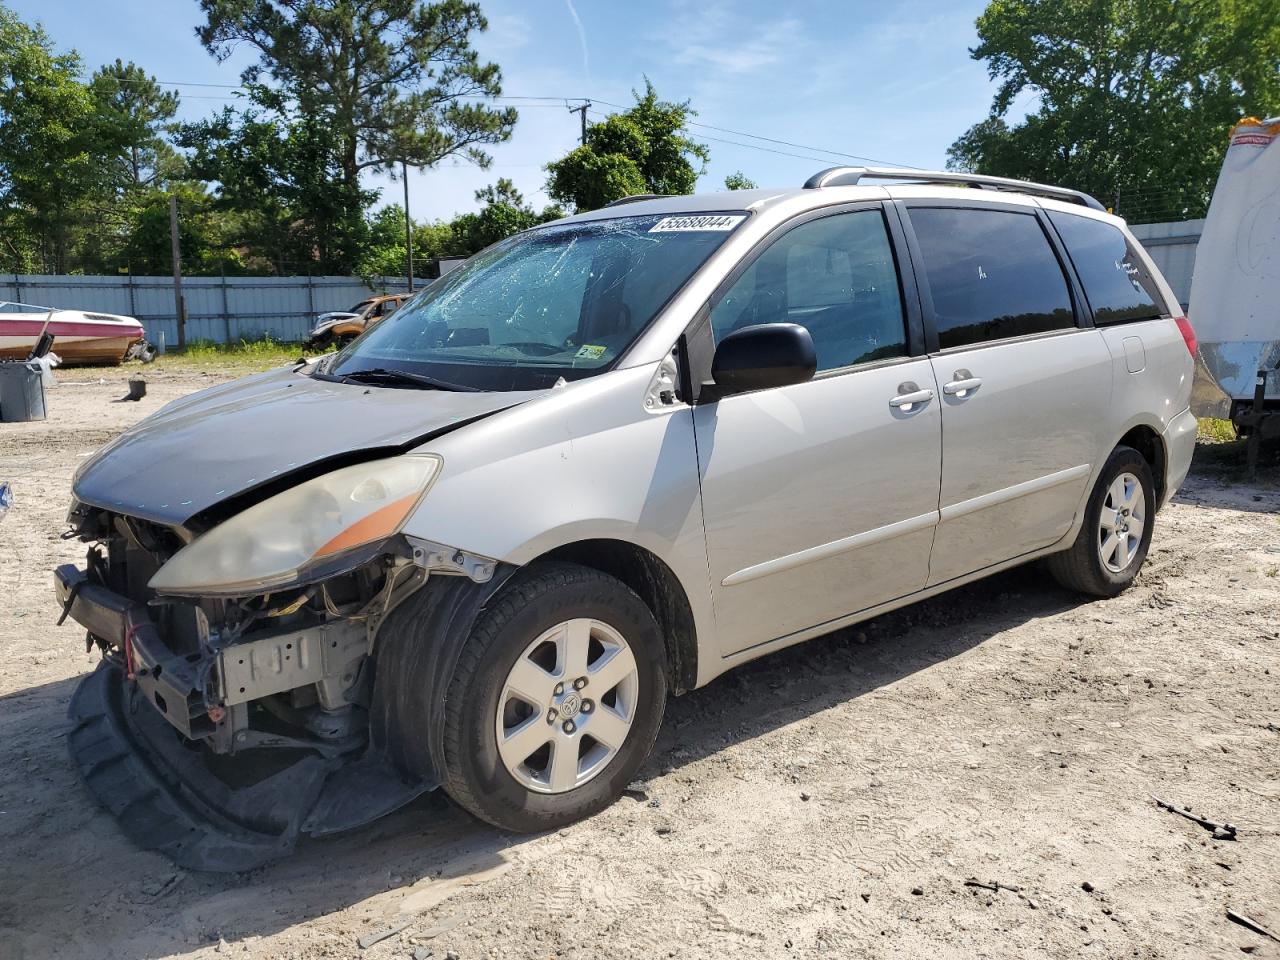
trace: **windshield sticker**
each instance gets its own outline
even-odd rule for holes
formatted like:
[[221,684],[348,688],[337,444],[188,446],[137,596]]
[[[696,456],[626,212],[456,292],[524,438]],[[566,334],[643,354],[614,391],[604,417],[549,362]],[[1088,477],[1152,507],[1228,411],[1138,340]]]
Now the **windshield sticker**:
[[579,359],[594,360],[599,359],[605,354],[607,347],[602,345],[592,345],[588,344],[582,346],[575,355],[575,359]]
[[649,229],[648,233],[665,232],[692,232],[713,231],[726,232],[731,230],[746,219],[746,215],[707,215],[703,216],[691,216],[665,217]]

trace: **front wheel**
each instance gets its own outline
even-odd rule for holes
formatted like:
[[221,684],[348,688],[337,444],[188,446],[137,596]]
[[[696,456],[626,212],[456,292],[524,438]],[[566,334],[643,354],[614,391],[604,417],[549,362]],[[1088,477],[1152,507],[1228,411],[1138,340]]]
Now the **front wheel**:
[[1116,596],[1131,584],[1147,555],[1152,534],[1156,503],[1153,478],[1148,463],[1136,449],[1121,445],[1111,453],[1089,498],[1083,524],[1073,545],[1066,551],[1052,555],[1047,560],[1048,568],[1057,581],[1067,588],[1102,597]]
[[635,593],[614,577],[574,564],[554,563],[533,568],[513,580],[485,609],[467,641],[447,693],[444,747],[444,787],[453,799],[475,816],[504,829],[525,833],[556,828],[599,811],[617,798],[648,757],[660,726],[667,693],[663,639],[651,612]]

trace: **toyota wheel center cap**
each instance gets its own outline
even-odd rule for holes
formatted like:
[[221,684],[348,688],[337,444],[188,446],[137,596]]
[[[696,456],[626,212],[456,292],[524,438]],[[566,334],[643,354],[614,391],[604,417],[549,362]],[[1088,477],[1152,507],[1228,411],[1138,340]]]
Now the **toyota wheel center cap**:
[[573,719],[579,713],[581,705],[581,698],[577,692],[568,692],[561,701],[558,708],[561,719]]

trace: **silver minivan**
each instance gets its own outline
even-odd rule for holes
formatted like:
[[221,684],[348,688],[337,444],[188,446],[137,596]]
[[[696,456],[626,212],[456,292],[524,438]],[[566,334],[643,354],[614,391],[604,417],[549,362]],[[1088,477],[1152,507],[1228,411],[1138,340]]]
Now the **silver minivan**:
[[476,817],[511,831],[551,829],[602,809],[637,775],[657,736],[666,700],[753,658],[1038,557],[1061,584],[1090,595],[1113,596],[1132,582],[1147,553],[1156,513],[1186,477],[1197,429],[1188,408],[1196,341],[1169,288],[1123,223],[1090,197],[1061,188],[953,173],[839,167],[816,175],[802,188],[632,199],[530,230],[490,247],[339,352],[200,392],[167,405],[94,456],[75,476],[70,524],[89,549],[85,564],[56,571],[57,598],[104,656],[73,697],[70,750],[88,785],[137,841],[198,869],[240,870],[289,851],[300,832],[318,836],[360,825],[437,786]]

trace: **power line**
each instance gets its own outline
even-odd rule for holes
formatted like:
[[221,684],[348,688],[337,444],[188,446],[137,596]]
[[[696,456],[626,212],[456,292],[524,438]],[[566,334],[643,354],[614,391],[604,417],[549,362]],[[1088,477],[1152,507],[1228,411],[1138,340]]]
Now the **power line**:
[[[702,139],[750,149],[754,149],[775,154],[809,160],[821,163],[829,163],[830,159],[778,150],[756,144],[743,143],[705,135],[700,135]],[[606,117],[607,115],[599,111],[591,111],[596,117]]]
[[[911,169],[921,169],[913,165],[863,156],[764,136],[731,129],[692,120],[686,120],[687,125],[716,131],[736,136],[759,140],[770,143],[851,159],[859,160],[874,164],[883,164]],[[595,102],[619,109],[630,109],[626,106],[597,99]],[[801,157],[805,159],[815,159],[821,162],[827,162],[819,158]],[[736,144],[740,146],[750,146],[743,144]],[[783,154],[791,156],[798,156],[793,154]],[[710,136],[705,139],[715,139]],[[719,141],[727,143],[731,141]]]
[[[781,146],[867,163],[918,169],[915,165],[881,159],[742,131],[689,119],[685,122],[690,126]],[[622,110],[630,109],[625,105],[596,98],[555,96],[510,95],[485,96],[477,94],[462,96],[456,99],[523,103],[527,107],[568,105],[573,102],[584,105],[568,108],[585,116],[586,107],[594,103]],[[703,135],[704,139],[750,149],[819,162],[832,162],[827,158],[797,154]],[[243,85],[185,81],[154,81],[162,86],[215,88],[242,91],[246,89]],[[149,83],[149,79],[115,78],[118,83]],[[187,94],[188,99],[236,99]],[[608,116],[598,111],[591,111],[598,116]]]

